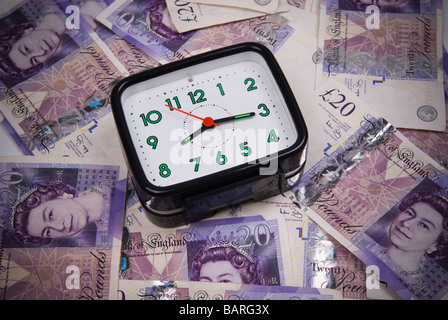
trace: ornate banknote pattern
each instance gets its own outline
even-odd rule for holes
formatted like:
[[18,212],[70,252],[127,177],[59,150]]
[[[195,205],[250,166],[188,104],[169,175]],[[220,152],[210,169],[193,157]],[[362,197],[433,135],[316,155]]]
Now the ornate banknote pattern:
[[[311,218],[351,251],[367,265],[379,266],[381,278],[405,299],[440,299],[447,294],[448,273],[444,250],[443,235],[446,231],[443,226],[443,208],[448,206],[446,191],[448,181],[446,171],[411,143],[384,119],[374,117],[367,111],[358,124],[358,129],[353,135],[326,157],[309,169],[293,192],[298,203]],[[334,88],[330,86],[321,89],[322,105],[330,110],[334,108],[332,93],[343,94],[354,107],[365,110],[361,102],[346,89]],[[407,246],[413,250],[413,259],[406,255]],[[418,207],[421,202],[434,209],[435,213],[424,207]],[[429,237],[424,241],[419,232]],[[434,214],[430,217],[426,216],[429,211]]]
[[314,0],[287,0],[288,4],[291,6],[290,10],[294,10],[293,8],[311,12],[313,11],[313,6],[315,6],[318,1]]
[[[97,21],[95,15],[95,26],[94,31],[111,51],[121,65],[123,65],[126,70],[126,75],[134,74],[160,65],[155,59],[147,54],[142,50],[124,39]],[[111,1],[106,0],[103,2],[95,1],[96,5],[100,8],[99,12],[101,12],[109,6]]]
[[[293,203],[282,195],[280,195],[269,199],[254,203],[247,203],[220,210],[208,223],[217,225],[232,219],[239,219],[256,216],[262,214],[265,220],[281,220],[279,224],[281,234],[287,234],[292,266],[291,276],[287,285],[303,288],[337,289],[344,298],[366,299],[365,276],[365,265],[355,256],[333,238],[324,232],[314,223]],[[162,229],[157,232],[148,222],[142,211],[141,205],[137,203],[133,206],[128,206],[125,221],[126,232],[123,238],[123,244],[136,243],[130,238],[142,229],[152,229],[154,234],[175,234],[180,233],[175,229],[169,231]],[[126,262],[121,273],[121,278],[125,279],[126,287],[132,287],[131,283],[135,280],[135,286],[139,287],[139,279],[148,279],[139,275],[139,270],[134,263],[128,246],[123,247],[123,256]],[[170,260],[166,259],[160,263],[160,270],[164,265],[168,266]]]
[[90,161],[70,160],[48,162],[48,157],[41,159],[34,157],[11,158],[3,157],[0,162],[1,192],[0,233],[0,299],[34,299],[43,300],[82,299],[115,299],[117,291],[127,172],[123,164],[107,160]]
[[188,3],[171,0],[166,0],[166,4],[173,24],[178,32],[184,32],[226,23],[248,19],[266,15],[267,13],[272,14],[288,11],[290,6],[286,2],[286,0],[276,1],[271,1],[269,4],[259,5],[255,2],[243,3],[237,0],[238,6],[228,2],[225,3],[213,1],[210,3],[207,1],[191,1]]
[[136,281],[120,280],[119,296],[123,299],[128,300],[328,300],[341,299],[341,295],[340,291],[328,289],[320,289],[284,286],[259,286],[228,283],[216,283],[194,282],[174,281],[170,282],[164,281]]
[[[441,1],[403,1],[403,5],[386,8],[377,3],[369,10],[358,1],[338,0],[315,1],[288,0],[289,14],[271,15],[178,33],[164,0],[86,0],[14,1],[0,8],[0,108],[3,125],[25,155],[72,156],[68,158],[0,159],[0,299],[142,299],[151,300],[192,299],[196,300],[223,299],[365,299],[370,278],[365,268],[376,268],[382,282],[392,288],[404,299],[445,299],[448,292],[445,219],[439,212],[448,206],[446,107],[443,87],[442,56],[446,72],[446,57],[441,50]],[[149,222],[121,162],[91,159],[97,157],[121,158],[119,140],[109,101],[111,88],[122,77],[213,49],[248,41],[261,42],[274,52],[292,88],[310,131],[307,161],[303,177],[291,192],[256,203],[246,203],[220,210],[215,216],[193,224],[173,229],[158,228]],[[50,186],[71,213],[76,203],[93,204],[101,218],[81,226],[81,216],[68,214],[58,229],[43,229],[43,223],[23,203],[37,191],[51,193]],[[31,40],[39,40],[39,32],[50,27],[58,37],[48,36],[40,49],[45,49],[45,61],[16,60],[33,49]],[[69,29],[67,6],[71,4],[80,9],[80,25]],[[57,222],[58,210],[41,210],[41,217]],[[412,256],[404,254],[407,248],[414,252]]]
[[295,203],[290,202],[283,194],[260,202],[236,206],[228,212],[220,212],[232,216],[250,216],[262,213],[266,218],[281,219],[285,221],[286,230],[283,231],[288,234],[288,241],[290,249],[293,276],[292,285],[296,286],[322,289],[326,288],[339,290],[344,298],[366,299],[365,272],[365,264],[361,261],[335,239],[321,230],[319,226],[311,220],[299,209]]
[[[413,143],[437,162],[444,167],[448,169],[448,124],[444,132],[438,132],[421,130],[403,129],[398,130],[409,139]],[[444,78],[445,100],[445,106],[446,114],[448,114],[448,102],[447,98],[448,90],[448,54],[444,47]],[[447,125],[448,123],[448,117],[447,119]]]
[[[321,1],[319,37],[319,49],[315,61],[319,67],[316,74],[318,84],[330,77],[338,79],[369,104],[372,109],[399,127],[428,130],[444,131],[446,122],[443,89],[443,72],[439,66],[439,60],[442,56],[442,46],[441,42],[442,26],[441,1],[407,1],[386,5],[376,5],[369,7],[361,1],[341,0]],[[379,100],[379,96],[388,98]]]
[[[101,119],[111,113],[108,101],[112,82],[122,75],[114,61],[105,52],[99,43],[95,42],[83,25],[78,29],[67,29],[65,25],[65,8],[57,2],[47,1],[45,7],[38,1],[27,1],[18,4],[6,12],[1,12],[0,21],[6,34],[17,32],[17,39],[8,41],[13,50],[30,50],[34,38],[40,35],[22,31],[25,27],[41,33],[49,30],[57,30],[57,34],[45,35],[41,43],[45,50],[45,59],[29,68],[26,54],[10,53],[19,61],[12,61],[9,56],[3,58],[0,94],[0,109],[21,140],[16,142],[24,145],[30,154],[45,155],[64,155],[63,148],[68,149],[67,155],[80,155],[68,146],[64,146],[60,140],[71,135],[82,136],[84,142],[90,139],[94,128],[104,126]],[[92,154],[95,147],[91,147],[83,153]],[[76,131],[81,128],[85,130],[84,134]]]
[[[437,162],[446,168],[448,168],[448,125],[446,130],[443,132],[439,132],[420,130],[404,129],[400,129],[400,132],[404,135],[413,143]],[[446,109],[448,112],[448,104],[446,104]],[[447,97],[445,95],[445,100]]]
[[288,24],[286,19],[278,15],[272,15],[198,30],[182,33],[178,33],[172,24],[164,1],[158,0],[149,2],[140,0],[135,1],[121,0],[115,2],[98,16],[98,20],[117,34],[146,52],[161,63],[169,62],[210,50],[239,43],[251,41],[261,42],[276,51],[287,39],[294,30]]
[[306,280],[306,287],[319,288],[328,288],[340,290],[344,298],[355,299],[366,299],[366,265],[336,240],[329,235],[325,233],[314,223],[309,223],[307,237],[308,239],[305,256]]
[[[194,281],[205,281],[218,282],[228,274],[232,274],[232,282],[241,283],[278,286],[287,284],[290,280],[291,272],[291,264],[289,252],[287,245],[287,234],[281,233],[279,225],[282,220],[264,220],[261,216],[256,217],[233,218],[222,220],[209,220],[193,224],[187,228],[169,229],[152,231],[150,227],[143,228],[139,231],[135,228],[129,232],[128,241],[123,243],[123,252],[129,261],[129,270],[124,275],[126,279],[139,280]],[[218,261],[214,268],[213,260]]]

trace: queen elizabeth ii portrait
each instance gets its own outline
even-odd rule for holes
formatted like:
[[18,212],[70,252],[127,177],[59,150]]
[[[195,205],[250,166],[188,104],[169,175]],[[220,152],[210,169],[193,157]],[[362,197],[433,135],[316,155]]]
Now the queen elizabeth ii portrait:
[[12,209],[13,217],[13,229],[15,233],[15,237],[24,244],[37,247],[49,245],[52,241],[56,242],[52,246],[64,245],[69,246],[89,245],[95,242],[96,233],[97,229],[95,223],[101,221],[103,213],[103,201],[106,197],[99,188],[94,187],[79,194],[76,194],[73,188],[67,185],[59,183],[39,185],[31,190],[16,203]]

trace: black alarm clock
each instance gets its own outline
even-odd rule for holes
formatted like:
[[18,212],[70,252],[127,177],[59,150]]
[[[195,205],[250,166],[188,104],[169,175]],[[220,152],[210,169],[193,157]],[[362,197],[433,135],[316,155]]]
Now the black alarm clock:
[[306,159],[307,129],[296,100],[280,67],[270,50],[258,43],[244,43],[211,51],[145,71],[125,78],[115,85],[111,94],[111,104],[125,156],[136,192],[151,221],[159,226],[172,227],[190,223],[213,215],[217,209],[251,199],[256,201],[279,194],[290,189],[303,166]]

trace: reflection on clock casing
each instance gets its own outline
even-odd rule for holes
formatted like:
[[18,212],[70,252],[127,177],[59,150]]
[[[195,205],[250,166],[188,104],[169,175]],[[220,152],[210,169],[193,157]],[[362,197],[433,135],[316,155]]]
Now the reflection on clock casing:
[[[176,192],[193,197],[192,190],[198,190],[195,196],[201,193],[199,186],[207,187],[207,192],[224,188],[247,178],[264,180],[259,170],[267,160],[276,161],[277,166],[271,175],[294,173],[298,169],[292,164],[282,169],[288,156],[300,154],[307,140],[307,131],[296,102],[273,56],[258,45],[249,44],[226,48],[159,67],[121,81],[114,89],[112,104],[128,162],[136,184],[149,193],[172,195]],[[231,175],[241,175],[232,182]],[[171,212],[183,209],[169,207]]]

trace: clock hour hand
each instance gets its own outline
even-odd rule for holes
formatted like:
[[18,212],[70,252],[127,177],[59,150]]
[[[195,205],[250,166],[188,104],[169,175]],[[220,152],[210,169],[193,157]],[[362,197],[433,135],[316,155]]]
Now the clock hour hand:
[[231,116],[218,119],[214,120],[212,125],[208,126],[203,123],[201,127],[185,138],[181,141],[181,144],[185,144],[193,139],[194,137],[208,129],[212,128],[216,125],[219,125],[219,123],[227,122],[239,119],[241,119],[253,116],[256,114],[254,112],[250,112],[248,113],[247,113]]

